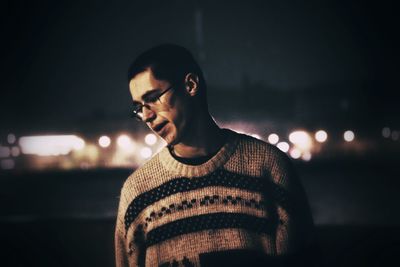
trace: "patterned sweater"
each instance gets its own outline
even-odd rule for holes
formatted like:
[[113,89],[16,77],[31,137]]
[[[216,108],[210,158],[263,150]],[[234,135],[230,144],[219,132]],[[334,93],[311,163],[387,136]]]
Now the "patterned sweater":
[[124,183],[121,193],[115,232],[116,266],[272,266],[279,265],[291,258],[294,263],[300,263],[298,255],[304,256],[310,243],[313,239],[313,223],[309,207],[302,187],[295,175],[290,161],[286,155],[275,147],[252,137],[224,129],[228,135],[227,142],[211,159],[200,165],[186,165],[176,160],[166,147],[132,174]]

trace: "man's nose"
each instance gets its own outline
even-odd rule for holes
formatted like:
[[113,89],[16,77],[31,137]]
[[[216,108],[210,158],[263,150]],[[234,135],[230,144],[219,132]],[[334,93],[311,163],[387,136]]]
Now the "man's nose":
[[149,122],[155,119],[156,115],[157,114],[148,107],[147,106],[143,106],[143,121],[145,122]]

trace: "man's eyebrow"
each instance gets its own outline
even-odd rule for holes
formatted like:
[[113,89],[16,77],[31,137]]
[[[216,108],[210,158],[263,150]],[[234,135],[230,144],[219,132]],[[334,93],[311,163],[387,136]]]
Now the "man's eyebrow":
[[[155,89],[152,89],[148,91],[144,94],[141,97],[141,98],[144,102],[150,95],[160,91],[162,89],[157,88],[153,88]],[[135,103],[140,103],[139,101],[135,100],[132,101]]]

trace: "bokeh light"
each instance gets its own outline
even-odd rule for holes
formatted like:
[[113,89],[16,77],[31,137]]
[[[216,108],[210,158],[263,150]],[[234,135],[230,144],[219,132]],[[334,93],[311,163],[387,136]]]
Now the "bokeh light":
[[148,145],[153,145],[157,142],[157,138],[156,135],[155,135],[151,133],[149,135],[148,133],[145,137],[145,143]]
[[315,133],[315,137],[316,141],[321,143],[326,142],[326,141],[328,137],[327,132],[323,130],[320,130]]
[[104,148],[105,148],[109,147],[111,143],[111,139],[107,136],[101,136],[98,141],[99,145]]
[[350,130],[346,130],[348,131],[345,131],[343,137],[346,142],[350,142],[354,140],[355,136],[354,132]]
[[121,148],[125,150],[130,150],[134,148],[134,146],[133,142],[130,137],[124,134],[121,134],[117,139],[117,145]]
[[14,157],[18,157],[20,155],[20,151],[19,147],[15,146],[11,148],[11,155]]
[[15,161],[12,159],[4,159],[0,161],[1,169],[6,170],[10,170],[14,168],[15,166]]
[[399,132],[397,131],[392,131],[391,136],[392,136],[392,140],[397,141],[399,138]]
[[42,156],[52,156],[65,155],[69,153],[73,150],[82,150],[85,146],[85,141],[81,138],[77,136],[73,135],[50,135],[46,136],[24,136],[19,139],[19,144],[21,148],[23,154],[32,154]]
[[85,146],[85,141],[83,140],[84,139],[78,138],[73,142],[73,149],[76,150],[82,150]]
[[389,127],[384,127],[382,130],[382,136],[385,138],[389,138],[391,135],[391,131]]
[[147,159],[151,157],[152,155],[152,151],[151,149],[147,147],[144,147],[140,150],[140,154],[142,158]]
[[7,140],[9,144],[14,144],[16,141],[16,136],[14,134],[10,133],[9,135],[8,133]]
[[301,151],[299,149],[295,148],[294,148],[290,150],[290,155],[293,159],[297,159],[301,157]]
[[11,152],[9,147],[4,146],[0,146],[0,158],[6,158],[10,156]]
[[308,150],[310,149],[312,145],[312,141],[310,136],[307,132],[303,131],[295,131],[289,134],[289,141],[296,145],[296,147],[300,148],[302,150]]
[[290,147],[288,143],[286,142],[279,142],[277,145],[278,148],[282,151],[286,153],[288,152]]
[[277,144],[279,141],[279,136],[277,134],[273,133],[269,135],[268,138],[268,142],[272,144]]
[[301,155],[302,160],[306,161],[310,161],[312,157],[311,153],[310,152],[307,152],[303,153],[302,157]]

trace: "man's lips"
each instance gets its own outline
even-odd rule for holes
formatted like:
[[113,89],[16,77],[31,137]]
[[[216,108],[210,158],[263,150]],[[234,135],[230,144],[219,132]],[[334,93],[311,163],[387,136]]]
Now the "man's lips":
[[158,132],[169,122],[164,121],[166,122],[163,122],[151,128],[156,132]]

